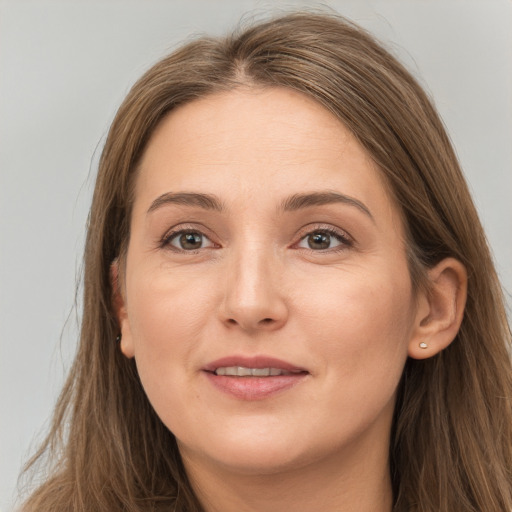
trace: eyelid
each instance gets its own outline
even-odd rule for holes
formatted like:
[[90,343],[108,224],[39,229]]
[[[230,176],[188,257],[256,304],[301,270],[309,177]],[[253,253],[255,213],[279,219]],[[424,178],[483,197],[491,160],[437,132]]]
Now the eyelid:
[[340,241],[340,245],[333,248],[322,250],[316,250],[299,247],[301,249],[308,250],[317,253],[323,253],[340,251],[355,246],[355,240],[347,231],[329,224],[320,223],[314,224],[309,224],[300,229],[297,235],[299,240],[293,244],[292,247],[297,247],[299,243],[303,241],[306,237],[315,232],[322,232],[330,234]]
[[[214,237],[208,234],[209,230],[204,227],[205,226],[194,224],[181,224],[181,223],[169,228],[159,241],[159,248],[168,249],[177,252],[181,252],[189,254],[193,254],[205,249],[217,248],[221,246],[212,240]],[[171,240],[179,235],[188,232],[192,232],[200,234],[204,238],[211,242],[211,245],[207,247],[203,247],[193,250],[189,250],[181,249],[171,244]]]

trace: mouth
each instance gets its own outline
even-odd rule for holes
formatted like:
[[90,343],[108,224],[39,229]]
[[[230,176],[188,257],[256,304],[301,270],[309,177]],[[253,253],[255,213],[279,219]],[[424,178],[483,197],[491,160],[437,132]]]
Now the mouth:
[[262,400],[292,388],[309,375],[309,371],[284,361],[264,356],[251,357],[234,356],[223,358],[206,365],[203,369],[211,384],[218,390],[238,400]]
[[228,367],[224,366],[216,369],[213,373],[219,376],[242,377],[271,377],[285,375],[292,375],[305,372],[300,370],[294,371],[290,371],[279,368],[268,367],[266,368],[250,368],[242,366],[230,366]]

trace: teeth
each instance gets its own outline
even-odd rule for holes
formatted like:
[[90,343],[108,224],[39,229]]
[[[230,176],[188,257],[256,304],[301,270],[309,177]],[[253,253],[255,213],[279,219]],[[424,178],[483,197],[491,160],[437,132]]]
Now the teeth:
[[270,375],[270,368],[264,368],[262,369],[253,369],[251,370],[252,376],[264,377]]
[[245,377],[250,376],[263,377],[272,376],[287,375],[291,375],[293,372],[276,368],[250,368],[238,366],[232,367],[220,367],[216,369],[215,374],[221,376],[228,376]]
[[252,370],[248,368],[242,367],[236,367],[236,369],[237,375],[242,377],[247,376],[252,376]]

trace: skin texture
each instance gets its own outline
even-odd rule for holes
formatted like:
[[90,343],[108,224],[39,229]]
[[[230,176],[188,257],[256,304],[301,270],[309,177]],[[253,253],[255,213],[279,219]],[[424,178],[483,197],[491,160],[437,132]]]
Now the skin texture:
[[[121,349],[127,357],[135,357],[142,384],[158,415],[176,437],[193,486],[207,510],[325,510],[391,511],[391,491],[388,471],[388,446],[396,390],[407,357],[431,357],[451,343],[460,323],[465,295],[465,269],[449,258],[430,271],[432,295],[415,294],[408,272],[401,215],[390,199],[378,169],[344,125],[308,97],[286,89],[241,89],[200,99],[175,110],[159,125],[146,148],[137,177],[130,239],[116,304],[122,335]],[[258,400],[241,399],[216,388],[203,368],[214,360],[230,356],[272,356],[308,371],[294,386]],[[363,207],[347,202],[311,205],[284,212],[282,205],[290,196],[328,191],[357,200]],[[198,193],[216,196],[223,211],[192,204],[156,201],[167,193]],[[180,246],[180,229],[203,238],[192,251]],[[326,235],[328,248],[311,247],[311,235]]]

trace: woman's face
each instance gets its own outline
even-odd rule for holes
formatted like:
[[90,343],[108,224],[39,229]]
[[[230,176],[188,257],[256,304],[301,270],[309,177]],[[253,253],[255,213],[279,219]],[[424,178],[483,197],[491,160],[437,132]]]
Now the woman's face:
[[131,230],[119,309],[124,355],[134,357],[146,394],[165,425],[176,435],[184,459],[249,473],[270,472],[307,465],[331,457],[346,461],[370,449],[386,455],[395,394],[413,334],[416,313],[406,258],[402,222],[375,165],[349,131],[323,107],[299,93],[280,88],[246,89],[208,96],[176,109],[158,126],[144,154],[136,184]]

